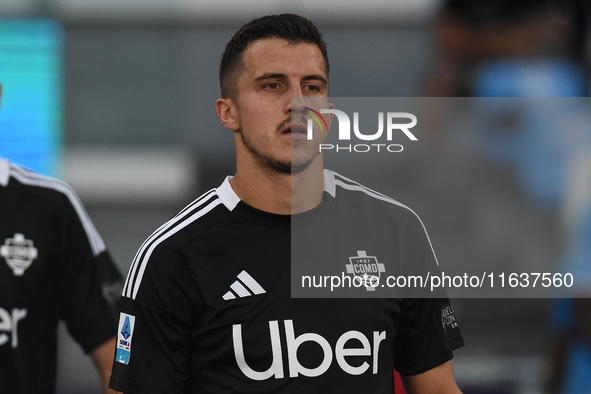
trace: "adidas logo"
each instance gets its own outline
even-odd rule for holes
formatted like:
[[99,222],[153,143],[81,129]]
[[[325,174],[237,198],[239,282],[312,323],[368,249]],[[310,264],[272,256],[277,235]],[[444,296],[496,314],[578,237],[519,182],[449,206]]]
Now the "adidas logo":
[[238,280],[237,280],[230,286],[231,290],[224,294],[222,298],[225,300],[231,300],[239,297],[241,298],[253,295],[257,295],[262,294],[266,292],[256,280],[245,271],[244,270],[239,274],[237,276]]

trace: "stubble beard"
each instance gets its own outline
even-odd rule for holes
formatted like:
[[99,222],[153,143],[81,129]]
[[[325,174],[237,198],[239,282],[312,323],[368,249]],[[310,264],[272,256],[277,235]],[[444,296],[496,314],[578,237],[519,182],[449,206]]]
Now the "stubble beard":
[[[246,148],[254,157],[260,169],[266,173],[272,176],[288,174],[297,174],[307,169],[311,164],[319,153],[308,158],[303,163],[293,164],[291,160],[287,161],[276,159],[266,156],[259,151],[249,137],[244,133],[241,125],[239,131],[243,143]],[[276,131],[278,134],[287,125],[291,123],[291,117],[285,120],[277,126]],[[293,148],[293,144],[297,144],[299,141],[292,141],[292,150]]]

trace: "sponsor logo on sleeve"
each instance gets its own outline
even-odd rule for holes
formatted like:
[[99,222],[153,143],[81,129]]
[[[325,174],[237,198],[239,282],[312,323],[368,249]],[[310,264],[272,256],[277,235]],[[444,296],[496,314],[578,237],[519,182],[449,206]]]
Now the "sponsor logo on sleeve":
[[442,309],[442,324],[445,331],[446,332],[449,330],[454,329],[458,327],[458,325],[453,308],[450,304],[446,304]]
[[115,358],[117,362],[124,364],[128,364],[129,362],[131,351],[131,345],[135,323],[135,316],[123,313],[120,314],[118,335],[117,342],[116,356]]

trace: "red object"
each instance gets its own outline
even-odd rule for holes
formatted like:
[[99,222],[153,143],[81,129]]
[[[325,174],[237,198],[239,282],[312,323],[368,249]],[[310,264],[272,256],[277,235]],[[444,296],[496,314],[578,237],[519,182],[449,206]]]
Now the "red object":
[[395,391],[396,394],[407,394],[406,390],[405,389],[401,380],[401,378],[397,371],[394,370]]

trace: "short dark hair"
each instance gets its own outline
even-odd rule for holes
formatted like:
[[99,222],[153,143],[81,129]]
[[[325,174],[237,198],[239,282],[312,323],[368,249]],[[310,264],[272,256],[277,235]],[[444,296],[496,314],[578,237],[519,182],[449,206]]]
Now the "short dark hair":
[[272,38],[277,38],[285,40],[291,44],[304,43],[317,44],[323,56],[327,75],[329,71],[329,63],[326,46],[318,29],[309,19],[293,14],[281,14],[279,15],[270,15],[255,19],[241,27],[227,44],[221,60],[219,72],[220,85],[222,97],[230,97],[234,95],[236,73],[239,69],[242,61],[242,55],[248,44],[259,39]]

